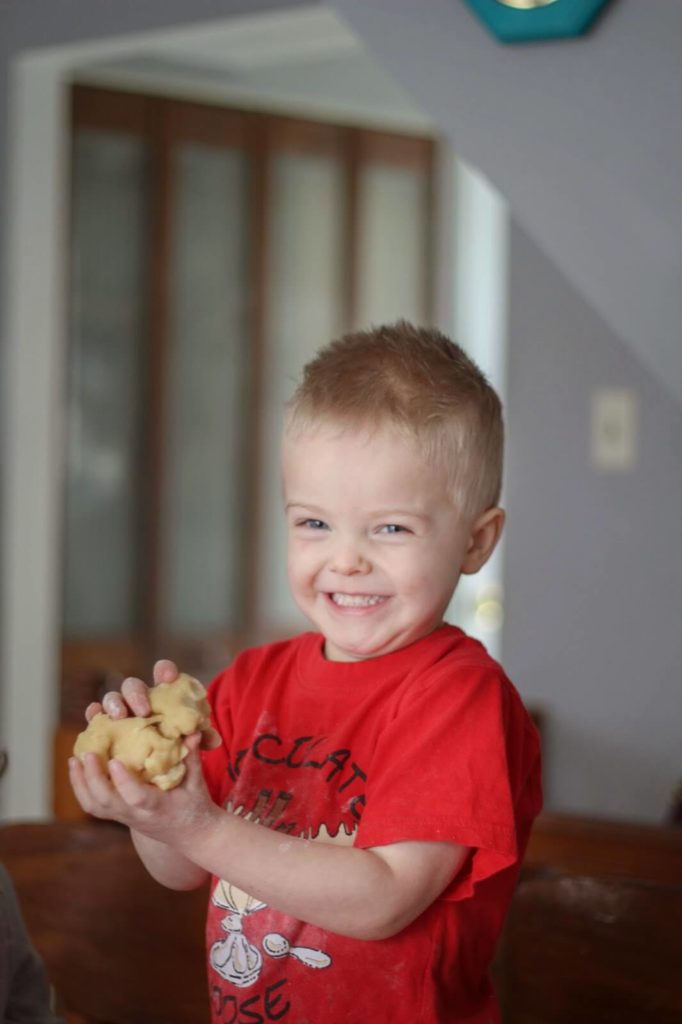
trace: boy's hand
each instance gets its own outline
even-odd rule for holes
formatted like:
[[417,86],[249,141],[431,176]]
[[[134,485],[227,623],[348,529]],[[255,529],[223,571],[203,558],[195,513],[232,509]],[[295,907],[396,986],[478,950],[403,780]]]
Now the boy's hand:
[[[151,711],[148,695],[149,688],[141,679],[134,677],[126,677],[121,686],[121,691],[109,691],[103,698],[101,703],[92,703],[86,708],[85,717],[88,722],[98,713],[103,712],[113,719],[125,718],[129,715],[145,717],[149,715]],[[173,682],[179,674],[176,664],[169,660],[160,660],[155,663],[153,673],[154,685]]]
[[164,791],[153,785],[141,782],[118,761],[112,760],[108,764],[109,778],[95,753],[86,754],[83,762],[73,756],[69,761],[69,771],[72,788],[83,810],[95,817],[119,822],[137,832],[172,846],[185,841],[197,827],[208,823],[220,810],[212,801],[203,778],[198,752],[200,734],[196,733],[184,740],[190,751],[185,761],[187,773],[183,782],[172,790]]
[[[85,717],[88,722],[98,713],[103,712],[113,719],[119,719],[131,716],[146,717],[152,712],[148,694],[150,689],[141,679],[134,677],[126,677],[121,686],[121,691],[109,691],[103,698],[101,703],[95,702],[86,707]],[[179,675],[178,668],[173,661],[163,659],[156,662],[153,668],[154,685],[172,683]],[[222,742],[219,734],[214,729],[206,729],[201,735],[200,748],[206,750],[217,748]]]

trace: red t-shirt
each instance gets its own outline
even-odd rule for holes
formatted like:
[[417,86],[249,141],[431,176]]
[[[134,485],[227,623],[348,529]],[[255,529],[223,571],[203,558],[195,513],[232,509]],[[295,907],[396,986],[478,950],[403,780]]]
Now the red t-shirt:
[[415,922],[388,940],[368,941],[347,938],[300,921],[266,906],[217,879],[212,880],[207,926],[209,980],[214,1024],[252,1024],[283,1020],[289,1024],[442,1024],[494,1024],[500,1019],[487,974],[533,821],[542,806],[538,735],[514,687],[483,646],[447,624],[413,644],[385,656],[351,664],[324,660],[322,637],[314,633],[244,652],[214,681],[208,692],[223,746],[204,755],[205,775],[214,799],[222,806],[283,833],[368,848],[406,840],[443,840],[472,848],[451,886]]

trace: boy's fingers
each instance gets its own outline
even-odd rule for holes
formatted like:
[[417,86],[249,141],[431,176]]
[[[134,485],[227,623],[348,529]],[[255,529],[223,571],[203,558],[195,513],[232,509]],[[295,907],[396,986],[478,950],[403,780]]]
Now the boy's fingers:
[[[144,682],[140,679],[135,677],[128,677],[123,682],[121,686],[121,693],[119,697],[121,704],[125,709],[130,708],[134,715],[144,717],[148,716],[151,711],[148,695],[148,688]],[[113,693],[107,695],[104,699],[105,710],[107,710],[106,702],[108,697],[113,697],[117,696]],[[112,715],[112,717],[122,717],[120,716]]]
[[183,742],[184,744],[191,753],[200,748],[202,734],[197,731],[185,736]]
[[106,808],[111,799],[111,787],[102,769],[100,762],[96,755],[88,753],[83,761],[74,756],[69,759],[69,776],[74,793],[84,811],[96,817],[106,817]]
[[70,782],[75,795],[83,810],[89,813],[89,796],[87,788],[84,782],[82,762],[76,757],[71,757],[68,762]]
[[105,806],[111,801],[112,793],[111,783],[103,766],[98,756],[91,752],[87,752],[84,757],[82,764],[84,782],[92,798],[98,805]]
[[222,739],[219,733],[211,727],[200,732],[193,733],[186,737],[184,741],[190,751],[199,750],[207,751],[219,747],[222,743]]
[[186,772],[184,783],[191,785],[196,783],[203,779],[203,773],[201,761],[198,755],[199,746],[195,739],[199,734],[195,734],[187,739],[195,742],[187,743],[189,747],[190,751],[185,760]]
[[222,739],[219,733],[211,727],[201,733],[200,749],[205,750],[209,750],[216,749],[222,745]]
[[129,713],[129,709],[122,695],[117,691],[109,691],[102,699],[102,711],[113,719],[118,719],[127,717]]
[[90,722],[93,717],[97,714],[103,712],[103,708],[101,703],[97,702],[92,702],[94,703],[89,704],[85,712],[85,717],[87,722]]
[[150,787],[146,784],[141,782],[130,773],[120,761],[113,759],[108,762],[108,769],[111,780],[115,789],[128,805],[140,807],[146,803]]
[[173,661],[167,659],[163,659],[156,662],[153,669],[153,678],[155,684],[170,683],[174,681],[179,675],[178,669],[176,665]]

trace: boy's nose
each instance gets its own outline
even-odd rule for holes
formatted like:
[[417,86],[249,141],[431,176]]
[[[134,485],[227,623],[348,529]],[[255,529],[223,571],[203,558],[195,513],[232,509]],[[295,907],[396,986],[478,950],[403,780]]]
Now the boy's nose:
[[332,571],[344,575],[353,575],[367,572],[370,567],[368,560],[357,545],[346,543],[338,546],[335,550],[332,557],[330,567]]

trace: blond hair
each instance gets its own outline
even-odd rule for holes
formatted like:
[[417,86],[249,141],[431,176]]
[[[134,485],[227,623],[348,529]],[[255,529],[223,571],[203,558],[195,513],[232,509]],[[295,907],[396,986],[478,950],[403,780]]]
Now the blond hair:
[[342,426],[375,429],[388,423],[397,426],[415,439],[431,464],[446,471],[450,494],[463,513],[474,517],[498,503],[501,489],[503,454],[503,423],[500,399],[481,371],[460,347],[436,329],[415,326],[405,321],[346,334],[320,350],[314,359],[305,366],[302,381],[288,405],[285,430],[287,436],[312,429],[320,422],[332,422]]

